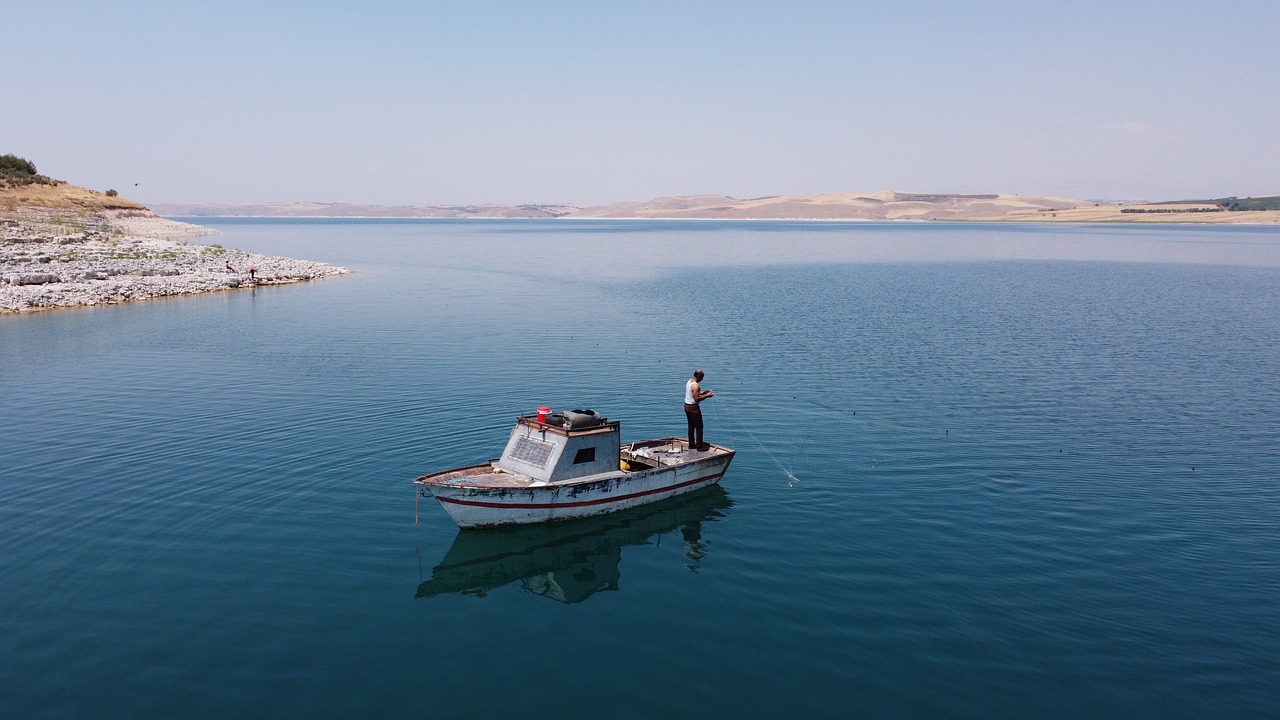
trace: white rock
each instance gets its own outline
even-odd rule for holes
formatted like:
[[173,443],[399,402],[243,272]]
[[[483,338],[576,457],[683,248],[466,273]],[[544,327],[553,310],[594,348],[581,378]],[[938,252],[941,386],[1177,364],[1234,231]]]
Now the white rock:
[[[346,269],[326,264],[194,244],[180,238],[218,234],[212,229],[160,218],[148,212],[119,211],[70,216],[49,211],[19,210],[0,220],[0,262],[7,270],[0,278],[0,312],[17,312],[34,308],[104,304],[169,295],[198,293],[261,285],[287,283],[347,273]],[[32,256],[32,237],[51,242],[39,249],[40,256]],[[249,281],[247,268],[256,267],[256,281]],[[227,270],[227,263],[238,269],[234,272]]]

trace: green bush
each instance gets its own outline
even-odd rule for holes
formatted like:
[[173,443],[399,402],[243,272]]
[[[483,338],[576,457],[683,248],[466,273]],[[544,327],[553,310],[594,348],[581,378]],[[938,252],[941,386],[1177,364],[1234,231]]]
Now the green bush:
[[56,184],[53,180],[47,177],[37,174],[35,165],[30,161],[12,154],[0,155],[0,188],[12,186],[17,187],[33,184]]
[[21,175],[35,176],[37,173],[36,166],[30,161],[12,154],[7,154],[0,157],[0,175],[12,175],[16,176]]
[[1225,198],[1218,201],[1218,206],[1230,211],[1251,211],[1274,210],[1280,209],[1280,196],[1267,196],[1269,197]]

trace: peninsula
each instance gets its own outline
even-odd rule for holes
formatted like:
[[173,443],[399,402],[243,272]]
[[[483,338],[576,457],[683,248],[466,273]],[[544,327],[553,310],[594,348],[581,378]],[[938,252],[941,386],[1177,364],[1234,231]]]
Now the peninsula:
[[11,155],[0,156],[0,313],[63,307],[112,304],[152,298],[288,283],[347,273],[346,269],[316,262],[297,260],[190,242],[190,238],[219,234],[216,230],[162,218],[144,206],[118,197],[115,191],[99,193],[36,174],[33,164]]

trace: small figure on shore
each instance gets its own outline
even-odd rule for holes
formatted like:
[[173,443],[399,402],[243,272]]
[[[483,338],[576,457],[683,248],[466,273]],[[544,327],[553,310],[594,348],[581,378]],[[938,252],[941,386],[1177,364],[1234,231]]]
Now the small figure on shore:
[[690,449],[706,450],[710,446],[703,442],[703,420],[699,404],[704,400],[714,395],[714,391],[701,389],[700,382],[704,377],[704,373],[700,368],[694,371],[693,376],[686,384],[684,407],[688,423],[688,443]]
[[237,272],[235,268],[234,267],[230,265],[229,261],[228,260],[225,264],[225,266],[226,270],[230,272]]
[[251,280],[256,280],[256,267],[249,267],[248,272]]

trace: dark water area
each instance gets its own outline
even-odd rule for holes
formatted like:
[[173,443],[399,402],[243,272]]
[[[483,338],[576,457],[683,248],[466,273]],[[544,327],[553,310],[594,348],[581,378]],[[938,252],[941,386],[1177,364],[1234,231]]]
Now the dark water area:
[[[0,318],[0,717],[563,717],[1264,718],[1280,708],[1280,228],[1140,227],[741,222],[245,220],[199,220],[226,233],[207,242],[349,266],[353,274],[314,283]],[[705,368],[707,439],[739,450],[720,487],[587,522],[460,533],[432,500],[415,507],[414,476],[496,457],[517,413],[587,406],[622,422],[623,442],[683,433],[682,385],[694,367]]]

